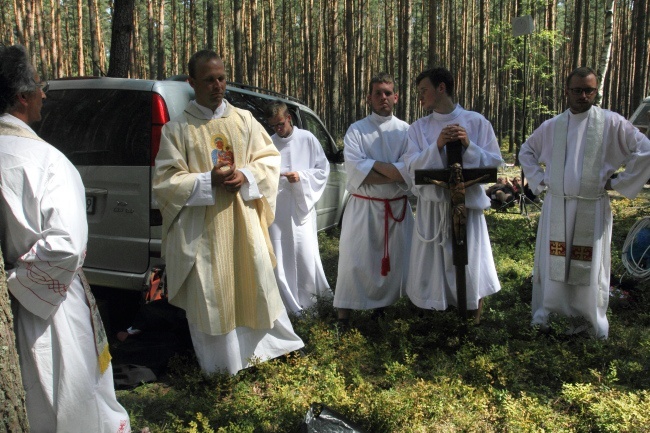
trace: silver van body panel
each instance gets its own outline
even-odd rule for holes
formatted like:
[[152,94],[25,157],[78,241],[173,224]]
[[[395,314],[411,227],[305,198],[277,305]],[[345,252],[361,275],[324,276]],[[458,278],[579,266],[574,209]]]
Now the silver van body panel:
[[[134,152],[144,149],[149,152],[151,145],[151,116],[143,111],[147,106],[145,99],[151,101],[154,94],[159,94],[165,104],[170,120],[180,116],[194,94],[188,83],[179,81],[162,81],[114,78],[81,78],[50,81],[50,87],[43,111],[43,121],[34,128],[49,142],[63,151],[77,166],[85,186],[88,212],[89,238],[84,271],[91,285],[133,290],[141,290],[144,279],[151,267],[163,264],[161,257],[162,226],[155,217],[159,214],[151,192],[153,169],[150,162],[139,153],[133,153],[140,159],[122,164],[103,164],[104,158],[118,152],[125,146],[132,146],[128,150]],[[304,105],[284,98],[298,126],[309,130],[317,136],[330,161],[331,172],[325,192],[317,207],[317,221],[319,231],[340,224],[347,197],[345,168],[339,151],[334,141],[316,114]],[[266,126],[260,110],[262,105],[276,97],[234,86],[228,86],[226,98],[240,108],[249,109]],[[117,121],[101,117],[115,112],[128,123],[138,116],[143,120],[142,131],[121,131]],[[142,102],[137,112],[118,112],[133,106],[130,92]],[[115,135],[128,134],[132,142],[127,143],[114,141],[112,131],[116,131]],[[66,153],[67,139],[75,134],[79,135],[73,149]],[[54,112],[59,97],[62,106],[68,107],[69,113]],[[64,101],[65,94],[78,96],[75,100]],[[90,119],[86,123],[75,121],[86,116]],[[88,113],[95,109],[99,114]],[[128,125],[134,129],[139,125]],[[121,100],[114,100],[120,94]]]

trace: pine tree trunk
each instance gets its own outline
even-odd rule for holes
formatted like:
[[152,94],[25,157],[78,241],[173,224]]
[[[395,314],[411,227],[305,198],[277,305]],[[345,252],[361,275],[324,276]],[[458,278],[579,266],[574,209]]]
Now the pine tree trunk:
[[39,62],[34,64],[37,68],[40,63],[40,73],[42,78],[45,79],[50,76],[48,73],[48,68],[50,64],[49,53],[47,49],[47,44],[45,40],[46,34],[44,30],[43,19],[43,0],[36,0],[34,3],[36,20],[36,24],[39,44],[39,53],[40,57]]
[[148,76],[151,79],[155,78],[156,69],[155,62],[156,45],[155,44],[155,23],[153,10],[154,8],[154,0],[147,0],[147,32],[148,50],[147,50],[148,68],[149,71]]
[[96,0],[88,0],[88,11],[90,39],[90,43],[92,62],[92,72],[93,76],[100,76],[100,66],[99,43],[99,31],[96,27],[97,22],[96,19],[97,10],[96,7]]
[[574,20],[573,49],[573,55],[572,68],[576,68],[580,66],[582,57],[580,51],[581,47],[582,33],[582,0],[576,0],[574,6]]
[[258,4],[257,0],[250,0],[251,40],[251,50],[249,66],[249,83],[253,86],[259,86],[259,75],[260,39],[259,37],[260,33],[260,21],[258,13]]
[[130,62],[130,46],[133,29],[134,0],[115,0],[113,17],[110,58],[110,64],[108,72],[108,77],[128,77]]
[[599,82],[599,88],[598,93],[599,97],[602,97],[603,93],[605,79],[607,74],[610,58],[613,32],[614,0],[607,0],[605,8],[604,39],[598,64],[597,71]]
[[635,0],[633,8],[635,37],[634,62],[634,73],[633,86],[631,94],[631,103],[628,111],[631,113],[640,103],[644,97],[644,85],[647,78],[648,67],[647,62],[647,54],[648,36],[646,31],[648,18],[645,12],[647,0]]
[[346,88],[346,102],[347,124],[353,123],[355,119],[356,106],[355,87],[355,51],[356,49],[354,35],[354,0],[346,0],[345,16],[346,52],[347,79]]
[[233,13],[234,23],[233,33],[234,55],[234,80],[239,83],[243,83],[243,67],[242,69],[243,59],[242,34],[242,0],[233,0]]
[[0,431],[16,433],[28,433],[29,429],[25,406],[25,397],[16,347],[12,313],[6,281],[3,258],[0,250],[0,413],[2,421],[0,425]]
[[166,67],[165,60],[164,29],[165,28],[164,9],[164,0],[160,0],[158,7],[158,17],[156,41],[157,53],[156,59],[157,67],[157,72],[156,76],[159,81],[165,78],[165,71]]
[[84,54],[83,31],[83,0],[77,0],[77,56],[78,76],[85,76],[85,59]]

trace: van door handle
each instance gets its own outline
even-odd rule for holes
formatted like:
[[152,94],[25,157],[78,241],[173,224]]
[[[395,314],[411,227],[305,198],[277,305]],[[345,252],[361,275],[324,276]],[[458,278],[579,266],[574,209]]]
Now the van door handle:
[[100,196],[104,196],[108,195],[108,191],[107,189],[97,188],[85,188],[85,192],[86,196],[91,195]]

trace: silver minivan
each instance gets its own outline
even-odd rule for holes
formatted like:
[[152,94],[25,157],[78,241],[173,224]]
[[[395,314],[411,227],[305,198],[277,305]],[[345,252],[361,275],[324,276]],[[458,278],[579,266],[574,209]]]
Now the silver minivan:
[[[42,121],[33,127],[41,137],[62,151],[78,169],[85,185],[89,236],[84,271],[91,285],[134,290],[142,289],[144,279],[150,269],[163,263],[161,255],[162,218],[152,198],[151,183],[155,158],[159,148],[162,125],[180,115],[193,95],[193,90],[187,82],[108,78],[80,78],[51,80],[42,112]],[[342,155],[328,131],[315,113],[299,101],[264,90],[229,83],[225,98],[235,106],[249,110],[272,133],[265,121],[264,106],[272,99],[281,99],[289,107],[295,125],[312,132],[319,140],[330,162],[331,171],[326,190],[317,207],[319,231],[334,226],[340,222],[348,194],[345,189],[346,179]]]
[[629,120],[635,126],[642,132],[649,136],[650,136],[650,97],[645,97],[639,106],[632,115]]

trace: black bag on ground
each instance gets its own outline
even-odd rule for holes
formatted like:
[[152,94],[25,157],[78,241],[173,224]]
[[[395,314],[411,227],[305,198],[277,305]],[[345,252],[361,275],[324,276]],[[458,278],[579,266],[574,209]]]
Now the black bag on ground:
[[301,433],[366,433],[362,429],[344,416],[325,405],[321,403],[312,403],[301,426]]

